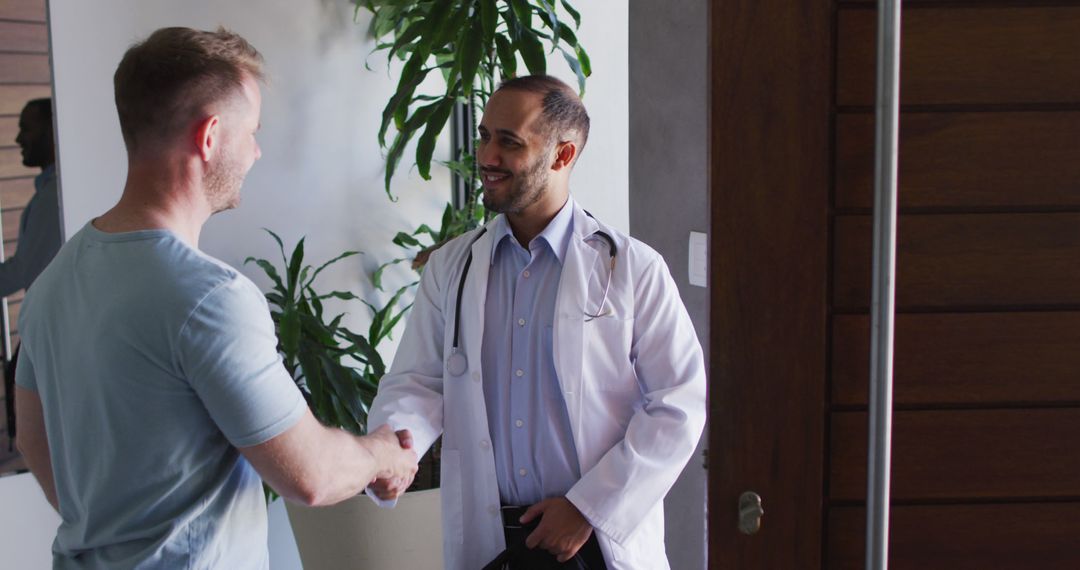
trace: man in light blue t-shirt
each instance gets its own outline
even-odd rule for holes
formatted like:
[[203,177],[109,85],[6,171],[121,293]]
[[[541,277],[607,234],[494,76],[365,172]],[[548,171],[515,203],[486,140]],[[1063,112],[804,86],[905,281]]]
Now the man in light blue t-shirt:
[[266,509],[261,488],[262,479],[288,499],[311,505],[331,504],[357,494],[376,478],[411,478],[417,462],[409,434],[384,427],[363,438],[319,425],[281,362],[267,304],[255,285],[234,269],[197,250],[200,228],[213,213],[237,206],[242,179],[261,154],[254,135],[259,126],[261,57],[243,38],[231,32],[165,28],[128,50],[115,73],[116,100],[129,160],[128,176],[121,201],[74,235],[39,278],[26,298],[20,321],[23,346],[16,379],[18,446],[62,521],[53,546],[55,568],[268,568]]

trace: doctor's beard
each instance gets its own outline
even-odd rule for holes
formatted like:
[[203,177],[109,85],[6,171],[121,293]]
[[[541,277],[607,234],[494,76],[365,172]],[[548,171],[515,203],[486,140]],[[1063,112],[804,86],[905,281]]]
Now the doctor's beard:
[[483,191],[483,206],[490,211],[506,214],[518,214],[541,199],[548,184],[549,174],[547,166],[548,153],[541,153],[537,160],[525,170],[517,173],[505,170],[491,169],[483,169],[487,171],[512,174],[512,183],[506,191],[506,195],[499,199],[486,186]]

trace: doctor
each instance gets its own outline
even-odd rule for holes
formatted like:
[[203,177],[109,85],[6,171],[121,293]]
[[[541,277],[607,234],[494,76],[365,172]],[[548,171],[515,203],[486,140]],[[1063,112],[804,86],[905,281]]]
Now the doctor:
[[[663,499],[694,451],[705,421],[705,368],[696,334],[663,259],[653,249],[595,220],[569,196],[569,177],[589,134],[589,118],[577,94],[565,83],[547,76],[525,76],[507,81],[491,96],[479,127],[478,161],[483,179],[485,208],[502,213],[484,227],[451,241],[430,257],[391,372],[382,380],[369,421],[412,431],[420,453],[443,432],[441,487],[445,562],[448,570],[491,568],[596,568],[653,570],[668,568],[664,542]],[[381,500],[395,499],[411,481],[381,479],[371,488]]]

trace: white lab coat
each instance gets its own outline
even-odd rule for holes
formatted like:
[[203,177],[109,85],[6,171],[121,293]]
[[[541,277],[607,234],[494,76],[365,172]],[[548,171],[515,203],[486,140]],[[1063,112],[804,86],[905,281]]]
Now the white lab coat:
[[[693,453],[705,422],[706,378],[701,346],[663,258],[646,245],[605,226],[618,248],[608,301],[613,314],[585,323],[584,312],[597,312],[609,268],[608,245],[593,233],[602,226],[574,203],[572,235],[564,259],[553,324],[553,349],[556,369],[566,404],[582,476],[567,495],[593,526],[610,570],[654,570],[670,568],[665,554],[663,499]],[[460,349],[467,356],[468,368],[461,377],[450,376],[445,364],[453,343],[455,302],[460,278],[475,231],[451,241],[432,255],[425,269],[412,311],[390,372],[382,380],[369,417],[369,424],[411,429],[418,452],[424,452],[443,431],[441,475],[444,554],[447,570],[478,570],[504,549],[499,494],[482,387],[481,358],[485,304],[493,231],[485,232],[472,246],[473,259],[461,303]]]

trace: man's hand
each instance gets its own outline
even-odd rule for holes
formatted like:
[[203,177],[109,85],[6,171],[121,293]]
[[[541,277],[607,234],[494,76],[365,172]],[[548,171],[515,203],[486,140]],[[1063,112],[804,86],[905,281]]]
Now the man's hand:
[[380,500],[392,500],[398,498],[411,484],[415,475],[417,461],[415,452],[412,451],[413,441],[411,434],[408,430],[400,430],[393,434],[389,434],[390,428],[384,425],[371,434],[384,438],[390,435],[395,436],[398,449],[393,451],[407,451],[411,458],[411,469],[404,471],[394,471],[386,472],[380,471],[379,477],[371,483],[370,489]]
[[588,540],[592,532],[592,527],[576,507],[568,500],[562,497],[545,500],[531,506],[521,518],[520,522],[525,525],[540,515],[540,521],[537,527],[526,539],[525,545],[531,549],[539,547],[555,555],[560,564],[570,560]]

